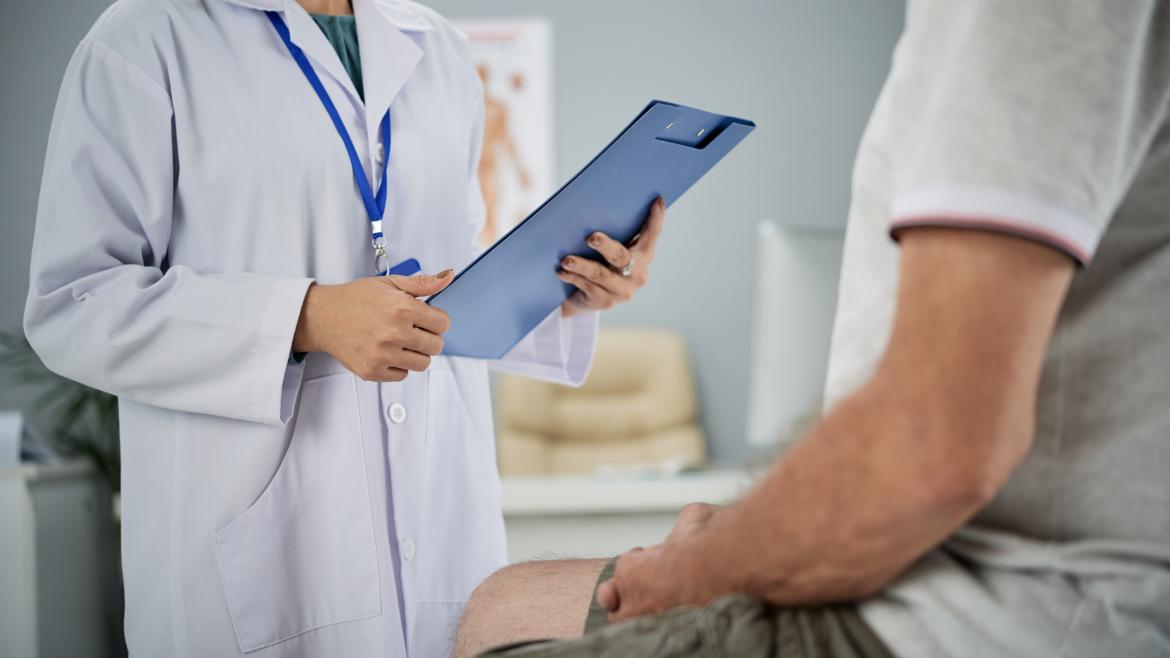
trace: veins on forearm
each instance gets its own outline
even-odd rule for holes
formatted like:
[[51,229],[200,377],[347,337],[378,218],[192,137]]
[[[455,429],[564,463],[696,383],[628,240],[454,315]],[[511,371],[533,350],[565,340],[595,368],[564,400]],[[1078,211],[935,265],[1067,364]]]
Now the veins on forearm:
[[842,404],[778,462],[768,476],[749,496],[714,519],[695,544],[715,573],[716,589],[746,592],[778,604],[806,604],[858,599],[875,592],[919,556],[951,533],[986,501],[967,492],[965,488],[948,486],[946,476],[930,470],[946,470],[946,458],[920,436],[932,430],[899,422],[896,413],[875,400],[859,397]]

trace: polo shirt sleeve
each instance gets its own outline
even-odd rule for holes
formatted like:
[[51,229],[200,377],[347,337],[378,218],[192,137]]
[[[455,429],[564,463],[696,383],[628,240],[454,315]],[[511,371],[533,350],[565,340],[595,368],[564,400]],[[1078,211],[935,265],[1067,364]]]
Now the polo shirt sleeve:
[[[1005,0],[980,0],[976,2],[911,2],[904,42],[912,48],[898,56],[922,58],[898,82],[908,102],[909,142],[893,164],[890,232],[895,241],[903,231],[920,226],[958,227],[1009,233],[1044,243],[1064,252],[1083,265],[1089,263],[1117,207],[1121,203],[1166,116],[1168,92],[1166,34],[1156,33],[1168,23],[1155,15],[1169,9],[1155,0],[1036,0],[1027,4]],[[913,43],[934,43],[931,48],[915,53]]]

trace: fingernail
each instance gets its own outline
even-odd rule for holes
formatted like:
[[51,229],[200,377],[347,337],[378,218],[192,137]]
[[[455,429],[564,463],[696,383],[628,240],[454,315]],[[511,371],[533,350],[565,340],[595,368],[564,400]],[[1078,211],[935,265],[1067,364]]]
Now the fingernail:
[[575,265],[575,259],[572,257],[566,257],[563,261],[563,266],[567,269],[574,269]]
[[445,279],[453,273],[453,269],[446,269],[436,276],[439,279]]
[[660,209],[664,209],[665,207],[665,202],[664,198],[660,196],[656,200],[656,202],[655,202]]
[[601,238],[600,234],[595,233],[589,237],[588,241],[590,245],[595,246],[599,246],[601,242]]

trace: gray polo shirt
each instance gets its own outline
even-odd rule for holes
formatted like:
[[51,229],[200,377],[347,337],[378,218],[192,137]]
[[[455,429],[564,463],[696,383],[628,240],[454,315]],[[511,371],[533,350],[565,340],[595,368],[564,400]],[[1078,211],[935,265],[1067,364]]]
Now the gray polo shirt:
[[1014,234],[1050,245],[1081,262],[1048,349],[1039,393],[1034,447],[997,498],[957,535],[913,566],[883,594],[861,605],[863,615],[897,654],[908,656],[1170,656],[1170,123],[1170,2],[1154,0],[909,0],[905,32],[894,54],[893,67],[858,152],[826,398],[833,403],[868,378],[889,336],[899,255],[891,233],[931,224]]

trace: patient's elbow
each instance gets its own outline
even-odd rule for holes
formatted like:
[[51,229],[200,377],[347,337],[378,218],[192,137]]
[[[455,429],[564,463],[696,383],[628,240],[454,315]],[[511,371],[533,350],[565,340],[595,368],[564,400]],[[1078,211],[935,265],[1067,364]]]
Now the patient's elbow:
[[1002,432],[981,432],[964,436],[956,433],[957,438],[947,443],[953,447],[939,457],[930,479],[929,495],[934,499],[935,505],[943,505],[956,509],[975,511],[989,504],[1006,484],[1012,473],[1026,455],[1031,443],[1031,428]]
[[961,509],[979,509],[989,504],[1003,485],[1004,480],[989,472],[987,468],[961,467],[948,470],[947,477],[936,483],[931,492],[934,503]]

